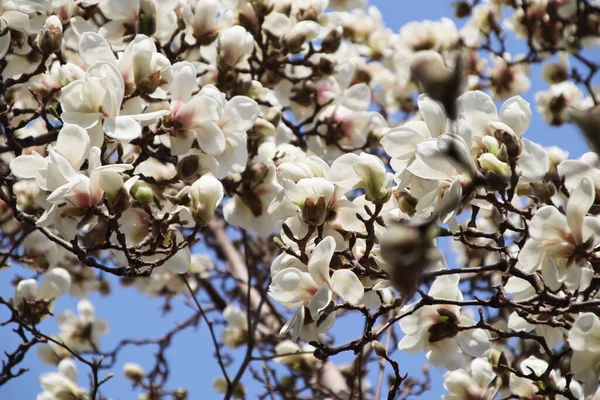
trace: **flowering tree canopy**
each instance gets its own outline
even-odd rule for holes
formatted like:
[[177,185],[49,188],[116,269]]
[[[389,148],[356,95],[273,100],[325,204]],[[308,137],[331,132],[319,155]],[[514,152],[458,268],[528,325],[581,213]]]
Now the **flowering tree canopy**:
[[[49,371],[41,375],[39,400],[89,400],[119,398],[111,389],[112,374],[123,373],[141,399],[186,399],[188,391],[170,384],[168,350],[180,332],[200,326],[209,331],[212,349],[202,363],[212,361],[222,376],[213,382],[214,396],[227,398],[400,399],[424,397],[432,385],[445,386],[445,399],[600,399],[600,146],[600,91],[593,87],[600,63],[587,52],[600,44],[600,2],[592,0],[475,0],[453,2],[454,19],[408,22],[396,33],[385,27],[380,11],[359,0],[5,0],[0,2],[0,269],[11,275],[15,293],[0,293],[3,327],[21,340],[16,348],[5,349],[0,370],[0,386],[23,379],[25,355],[36,352]],[[108,297],[126,286],[163,301],[166,314],[176,302],[189,304],[188,318],[166,328],[160,337],[124,337],[115,348],[103,343],[112,315],[98,315],[88,295],[97,292]],[[550,125],[576,124],[589,142],[590,152],[575,160],[558,147],[547,148],[528,139],[528,128],[536,111]],[[421,375],[401,361],[410,353],[422,353],[427,364],[445,370],[444,382],[433,382],[426,367]],[[519,96],[530,89],[530,66],[542,63],[547,89],[536,93],[533,106]],[[141,366],[121,352],[131,346],[156,350],[153,364]],[[344,319],[353,320],[355,339],[344,342],[337,337]],[[55,306],[62,295],[78,298],[77,312]],[[512,54],[508,41],[518,40],[527,48],[526,54]],[[53,330],[39,328],[42,320],[53,320]],[[349,364],[338,361],[341,353],[353,355]],[[125,360],[124,371],[114,371]]]

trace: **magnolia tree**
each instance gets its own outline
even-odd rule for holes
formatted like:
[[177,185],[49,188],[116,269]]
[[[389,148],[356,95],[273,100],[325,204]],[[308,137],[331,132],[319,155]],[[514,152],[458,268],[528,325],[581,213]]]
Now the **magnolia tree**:
[[[0,266],[15,288],[0,298],[5,334],[15,335],[20,343],[2,355],[0,386],[24,378],[31,356],[46,364],[38,400],[91,400],[123,395],[111,390],[111,377],[123,373],[141,399],[186,399],[188,391],[169,382],[170,361],[166,356],[181,332],[199,327],[211,334],[207,357],[222,376],[213,382],[214,396],[229,398],[399,399],[425,397],[432,386],[445,388],[445,399],[597,399],[600,371],[600,162],[600,93],[592,86],[600,65],[587,49],[600,43],[600,4],[591,0],[462,0],[451,5],[454,18],[406,23],[397,34],[385,27],[380,11],[360,0],[5,0],[0,2],[0,250]],[[174,303],[188,304],[188,316],[156,337],[125,337],[114,347],[102,343],[112,315],[97,316],[89,294],[110,295],[133,286],[141,295],[163,299],[166,314]],[[591,152],[572,160],[558,147],[547,148],[526,139],[534,107],[549,125],[577,124],[589,140]],[[536,93],[533,107],[519,95],[530,88],[529,68],[540,63],[547,90]],[[407,353],[423,353],[427,364],[444,370],[443,382],[432,382],[429,372],[404,363]],[[122,355],[130,347],[153,352],[154,362],[142,366]],[[357,335],[350,342],[336,339],[345,320],[350,319]],[[62,295],[78,298],[77,312],[54,308]],[[526,54],[510,54],[510,43],[520,40]]]

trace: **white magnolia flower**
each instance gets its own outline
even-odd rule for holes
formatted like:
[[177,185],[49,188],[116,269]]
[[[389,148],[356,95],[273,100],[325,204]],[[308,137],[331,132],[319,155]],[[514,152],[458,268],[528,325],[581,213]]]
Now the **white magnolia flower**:
[[335,240],[331,237],[326,237],[314,249],[306,265],[299,260],[283,254],[276,259],[271,267],[272,282],[269,291],[270,296],[283,305],[290,308],[301,307],[293,318],[282,328],[282,333],[292,331],[292,336],[295,341],[298,337],[303,337],[304,319],[304,307],[308,310],[312,321],[317,322],[331,301],[335,302],[337,296],[352,304],[358,304],[364,296],[364,287],[355,274],[347,269],[338,269],[330,277],[329,266],[335,250]]
[[228,325],[221,331],[221,340],[226,346],[233,349],[239,347],[247,341],[248,333],[248,321],[246,312],[236,306],[229,304],[223,311],[223,317]]
[[238,66],[246,60],[251,54],[254,48],[254,39],[250,33],[243,27],[239,25],[236,25],[226,29],[219,35],[217,48],[218,54],[218,60],[219,64],[232,68]]
[[45,373],[40,376],[40,382],[44,391],[37,396],[36,400],[63,400],[67,399],[80,400],[85,400],[89,399],[89,395],[87,391],[77,385],[77,368],[75,362],[70,359],[64,359],[58,363],[58,372],[51,372]]
[[576,378],[584,383],[584,391],[586,397],[594,395],[597,391],[600,377],[600,320],[597,315],[587,312],[579,314],[569,333],[568,340],[569,344],[573,350],[573,355],[571,359],[571,370]]
[[570,81],[566,81],[552,85],[548,91],[543,91],[535,93],[535,98],[538,111],[542,114],[542,118],[548,123],[554,125],[560,125],[569,120],[567,109],[570,107],[578,108],[583,98],[583,93],[579,87],[574,83]]
[[169,60],[163,55],[157,52],[155,42],[144,34],[138,34],[127,46],[123,52],[118,53],[118,58],[114,55],[110,45],[102,36],[92,32],[86,32],[81,35],[79,42],[79,53],[85,62],[90,66],[101,61],[107,62],[117,67],[122,76],[125,87],[124,95],[139,94],[146,94],[154,98],[166,98],[165,90],[172,79],[172,69]]
[[[432,365],[452,371],[461,368],[465,363],[465,356],[478,357],[486,356],[491,347],[490,335],[488,331],[478,328],[464,330],[463,327],[473,327],[477,324],[472,319],[460,314],[460,306],[454,305],[434,305],[421,307],[415,313],[400,320],[400,326],[405,335],[398,344],[399,349],[413,354],[424,350],[427,359]],[[458,285],[459,275],[448,275],[436,278],[429,292],[430,297],[455,301],[462,301],[463,297]],[[409,306],[404,310],[409,310],[413,306]]]
[[92,146],[102,147],[105,135],[111,138],[124,141],[130,141],[142,135],[140,122],[153,120],[169,113],[165,110],[144,113],[137,107],[133,107],[133,112],[128,116],[126,107],[122,110],[123,102],[125,91],[125,83],[122,75],[118,68],[109,61],[99,61],[90,66],[86,72],[85,78],[73,81],[61,89],[60,103],[63,111],[60,118],[66,123],[75,124],[87,130],[90,137]]
[[223,198],[224,192],[221,182],[210,173],[204,175],[192,184],[190,188],[191,208],[192,215],[201,223],[205,224],[209,222],[213,219],[215,211]]
[[20,311],[26,319],[29,319],[39,323],[40,317],[43,318],[47,315],[40,315],[34,303],[40,301],[44,301],[48,302],[48,311],[52,312],[55,304],[55,300],[68,292],[71,284],[71,277],[65,269],[57,267],[49,270],[43,274],[39,288],[35,279],[25,279],[18,282],[13,299],[13,306]]
[[444,386],[448,391],[448,395],[443,396],[443,400],[462,400],[466,399],[473,400],[483,400],[487,399],[486,392],[490,384],[496,376],[488,360],[481,358],[476,358],[470,363],[468,371],[461,369],[447,372],[444,376]]
[[[541,390],[540,384],[536,381],[535,377],[541,377],[546,371],[548,367],[548,363],[533,356],[531,356],[521,362],[519,366],[521,373],[533,379],[522,377],[511,374],[509,380],[509,386],[511,394],[516,395],[523,399],[537,400],[540,396],[536,394]],[[567,382],[565,378],[560,376],[560,372],[553,369],[550,373],[550,379],[559,390],[565,389]],[[571,380],[569,388],[575,397],[579,399],[583,399],[583,391],[580,384],[576,380]],[[556,399],[565,400],[568,398],[562,395],[557,395]],[[540,382],[542,386],[544,384]]]
[[217,37],[221,31],[231,26],[234,19],[234,10],[230,8],[226,8],[225,4],[216,0],[200,0],[196,2],[193,12],[189,4],[185,3],[182,6],[182,13],[183,19],[187,27],[185,39],[187,43],[191,44],[198,43],[201,45],[210,45]]
[[589,252],[595,247],[597,242],[596,238],[600,231],[600,223],[596,217],[586,216],[595,199],[595,190],[591,180],[586,177],[582,179],[578,186],[572,191],[566,207],[566,215],[561,213],[555,206],[545,206],[539,209],[532,219],[529,228],[530,239],[526,242],[519,255],[518,267],[527,273],[532,273],[540,269],[545,284],[553,290],[558,290],[563,283],[569,290],[584,289],[588,286],[593,273],[590,266],[585,257],[580,257],[578,252]]
[[278,357],[274,358],[274,361],[284,364],[302,368],[313,368],[319,360],[313,356],[315,348],[314,346],[307,344],[301,345],[290,340],[285,340],[278,343],[275,347],[275,353]]
[[59,336],[65,344],[75,351],[84,351],[93,350],[99,348],[99,338],[108,331],[108,324],[105,319],[95,319],[95,309],[92,303],[86,299],[81,299],[78,303],[77,307],[79,316],[77,316],[70,310],[64,311],[57,315],[56,319],[60,332]]

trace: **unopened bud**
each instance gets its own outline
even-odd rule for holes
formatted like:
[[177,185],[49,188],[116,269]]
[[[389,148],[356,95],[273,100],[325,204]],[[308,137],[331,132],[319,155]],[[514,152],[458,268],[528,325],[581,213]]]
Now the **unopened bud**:
[[495,155],[498,153],[499,149],[499,144],[497,140],[494,137],[490,136],[484,136],[482,140],[483,145],[484,145],[487,152]]
[[467,1],[458,1],[454,3],[453,2],[454,10],[454,17],[457,18],[465,18],[471,15],[472,8],[473,6],[471,2]]
[[126,378],[131,380],[135,382],[139,382],[145,377],[145,373],[142,367],[138,364],[129,362],[124,365],[124,375]]
[[265,137],[272,137],[276,135],[276,128],[270,122],[265,119],[259,117],[256,122],[252,129],[253,132],[258,133]]
[[384,345],[378,341],[376,340],[372,342],[373,348],[376,354],[380,357],[386,357],[387,355],[387,351]]
[[200,167],[200,161],[198,156],[194,155],[189,155],[191,156],[184,157],[180,160],[177,166],[177,170],[178,176],[185,180],[193,177],[198,171]]
[[394,195],[398,203],[401,210],[405,213],[410,216],[414,215],[416,211],[416,207],[418,200],[411,195],[406,189],[399,191],[394,191]]
[[338,26],[330,31],[323,39],[321,43],[321,51],[325,53],[334,53],[340,48],[343,32],[342,26]]
[[289,52],[294,54],[299,53],[302,49],[302,45],[306,42],[310,42],[318,37],[320,27],[315,21],[300,21],[287,33],[281,38],[284,45]]
[[137,201],[141,204],[149,204],[153,201],[154,195],[153,190],[148,186],[145,183],[139,182],[132,187],[131,192],[136,201]]
[[317,226],[322,225],[325,221],[328,213],[328,209],[325,197],[321,196],[316,203],[310,198],[306,198],[302,214],[303,220],[310,225]]
[[501,177],[505,177],[506,178],[510,176],[510,172],[508,164],[501,161],[494,155],[490,153],[484,153],[477,159],[482,169],[487,172],[492,172]]
[[173,396],[175,400],[186,400],[188,396],[188,392],[187,390],[182,388],[178,388],[173,392]]
[[279,108],[275,107],[270,107],[267,111],[264,116],[264,119],[271,123],[274,127],[278,126],[281,120],[282,114]]
[[45,25],[38,35],[36,42],[38,47],[44,55],[49,55],[58,51],[61,49],[63,34],[63,30],[61,21],[57,16],[53,15],[46,19]]

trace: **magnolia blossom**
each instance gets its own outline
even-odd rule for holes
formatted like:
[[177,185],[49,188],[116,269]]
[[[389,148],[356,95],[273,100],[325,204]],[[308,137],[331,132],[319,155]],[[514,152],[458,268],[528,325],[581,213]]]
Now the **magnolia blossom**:
[[217,49],[218,53],[218,62],[223,65],[230,68],[236,67],[245,61],[251,54],[254,48],[254,39],[250,33],[245,30],[242,26],[236,25],[224,30],[219,36]]
[[[540,390],[543,383],[539,384],[534,379],[524,378],[511,373],[509,382],[510,390],[512,394],[520,396],[519,398],[535,400],[539,398],[537,394]],[[531,356],[520,363],[520,369],[522,374],[531,377],[541,377],[546,371],[548,367],[548,363],[533,356]],[[550,373],[550,379],[559,390],[563,390],[567,387],[567,382],[566,378],[560,376],[560,372],[553,370]],[[569,389],[577,399],[583,398],[583,391],[580,384],[574,380],[570,380]],[[557,395],[556,399],[564,400],[568,398],[562,395]]]
[[89,396],[88,392],[77,384],[78,375],[76,365],[74,361],[70,359],[63,359],[58,365],[58,371],[45,373],[40,376],[40,382],[44,391],[37,396],[37,400],[61,400],[65,399],[82,400],[88,400]]
[[554,125],[560,125],[569,120],[567,111],[569,107],[579,107],[583,97],[582,91],[572,81],[565,81],[551,86],[549,90],[536,93],[535,98],[538,111],[542,114],[542,118],[548,123]]
[[566,207],[566,216],[553,206],[545,206],[539,209],[534,216],[529,227],[529,233],[532,239],[527,241],[519,254],[519,266],[524,272],[531,273],[541,269],[542,277],[545,283],[553,290],[558,290],[563,283],[568,290],[584,289],[589,285],[593,272],[587,261],[579,255],[591,251],[596,245],[596,238],[600,231],[600,225],[597,217],[585,216],[595,200],[595,189],[590,179],[586,177],[582,179],[578,186],[572,191]]
[[141,121],[150,121],[167,114],[167,111],[157,111],[143,114],[139,103],[123,104],[123,100],[126,89],[122,74],[117,67],[108,61],[98,61],[88,68],[84,79],[77,79],[61,89],[60,103],[63,111],[60,118],[66,123],[75,124],[87,130],[90,137],[92,146],[101,147],[104,139],[104,134],[110,138],[125,141],[133,140],[141,135]]
[[[488,331],[475,327],[476,322],[460,313],[460,306],[454,305],[434,305],[421,307],[412,314],[400,320],[400,326],[405,335],[398,344],[399,349],[413,354],[424,350],[427,359],[432,365],[450,370],[455,370],[465,365],[465,356],[478,357],[485,356],[491,348],[490,335]],[[428,294],[433,297],[453,301],[462,301],[463,297],[458,285],[459,275],[448,275],[436,278]],[[407,306],[406,311],[410,310],[415,305]]]
[[[55,300],[68,292],[71,284],[71,277],[65,269],[61,268],[54,268],[44,273],[39,288],[35,279],[26,279],[22,280],[17,284],[13,301],[14,307],[21,311],[21,312],[26,319],[30,319],[37,322],[46,316],[47,312],[52,312],[55,304]],[[38,302],[47,302],[48,304],[42,308],[38,308]]]
[[[335,302],[337,296],[352,304],[358,304],[364,295],[364,287],[353,272],[347,269],[338,269],[330,276],[329,266],[335,250],[335,239],[326,236],[315,248],[310,256],[307,264],[283,254],[278,257],[271,267],[272,282],[269,291],[270,296],[280,303],[290,308],[300,307],[293,318],[282,328],[282,333],[291,331],[293,339],[313,337],[320,331],[312,332],[304,324],[304,319],[310,317],[311,321],[317,322],[331,302]],[[309,314],[305,316],[305,307]]]
[[285,340],[278,343],[275,347],[275,353],[278,357],[274,360],[280,363],[300,368],[309,369],[316,367],[318,361],[313,354],[315,349],[314,346],[307,344],[301,345],[289,340]]
[[88,299],[83,299],[78,302],[77,308],[79,316],[77,316],[69,310],[63,312],[57,315],[57,323],[60,330],[59,336],[65,344],[75,351],[85,351],[99,348],[99,337],[105,334],[108,330],[108,324],[106,320],[102,319],[95,319],[95,309],[92,303]]
[[584,383],[584,390],[586,397],[594,395],[597,391],[600,377],[600,320],[597,315],[587,312],[578,315],[569,333],[568,338],[569,344],[573,350],[573,355],[571,361],[571,370],[576,378]]
[[223,312],[223,317],[228,325],[221,331],[221,339],[226,346],[233,349],[242,345],[247,341],[248,331],[248,318],[246,313],[238,307],[233,305],[228,305]]
[[485,400],[488,388],[496,376],[491,365],[487,360],[480,358],[476,358],[469,364],[468,372],[462,369],[447,372],[444,376],[444,386],[448,391],[448,395],[443,396],[443,400],[462,400],[466,399],[473,400]]
[[205,224],[209,222],[214,216],[215,210],[223,197],[223,186],[211,173],[204,175],[190,186],[191,210],[192,214],[200,223]]

